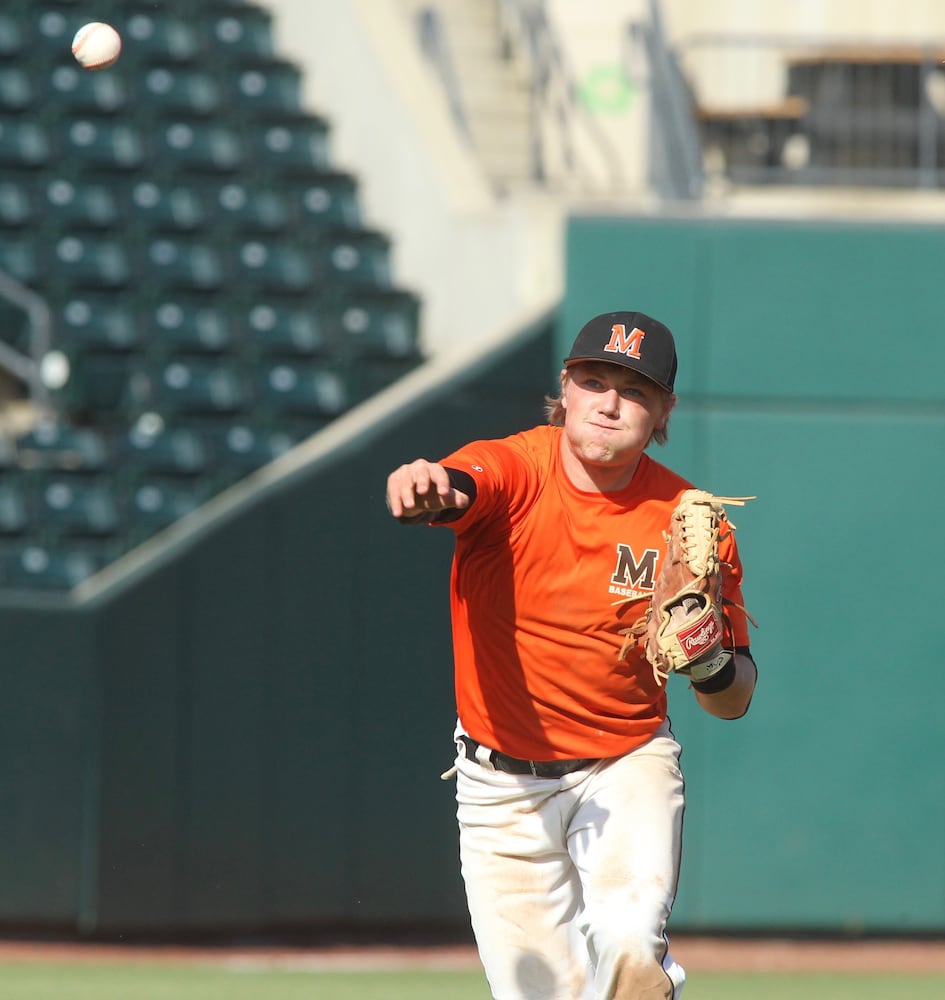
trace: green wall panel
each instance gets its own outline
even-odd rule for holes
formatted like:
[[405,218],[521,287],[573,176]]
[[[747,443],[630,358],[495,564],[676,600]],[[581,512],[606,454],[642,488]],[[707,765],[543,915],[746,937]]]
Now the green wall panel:
[[761,626],[751,634],[761,678],[750,714],[726,724],[702,714],[681,682],[671,686],[670,713],[683,745],[688,798],[683,878],[674,917],[676,927],[900,931],[945,929],[945,777],[937,763],[945,753],[945,675],[937,633],[937,576],[945,551],[945,532],[930,522],[945,490],[945,344],[940,320],[945,231],[936,227],[731,221],[578,218],[569,226],[566,297],[556,341],[565,351],[576,327],[589,315],[616,307],[644,308],[670,323],[680,345],[679,403],[671,421],[670,444],[652,454],[703,487],[724,494],[757,494],[758,500],[731,512],[746,565],[745,600]]
[[135,927],[140,919],[142,899],[147,899],[151,923],[162,926],[172,919],[178,905],[176,868],[181,782],[189,767],[180,740],[181,715],[186,712],[185,638],[181,626],[188,591],[186,579],[176,566],[153,575],[122,598],[89,614],[95,619],[95,644],[87,654],[96,665],[99,712],[96,728],[100,800],[97,813],[95,868],[86,875],[96,888],[85,897],[81,920],[82,928]]
[[710,390],[719,394],[858,401],[942,399],[940,372],[945,362],[940,296],[945,266],[945,230],[935,227],[868,226],[864,224],[730,224],[711,228],[705,240],[712,248],[708,266],[710,292],[699,321],[716,347],[705,354]]
[[74,927],[86,885],[84,875],[95,862],[88,852],[97,805],[95,664],[90,655],[90,620],[82,615],[63,617],[55,608],[20,606],[0,607],[0,630],[3,636],[2,689],[0,700],[0,922]]
[[[581,325],[597,314],[625,309],[639,310],[666,322],[677,338],[680,356],[690,358],[695,347],[700,317],[705,307],[705,292],[700,283],[707,277],[705,240],[688,224],[639,219],[577,218],[568,225],[566,244],[566,293],[561,309],[561,321],[558,332],[556,361],[565,357]],[[701,366],[689,364],[680,367],[676,390],[694,393],[703,391]]]
[[562,358],[582,323],[598,313],[619,309],[639,309],[665,321],[677,337],[680,359],[677,391],[684,396],[702,395],[871,402],[894,399],[942,402],[939,374],[945,360],[940,297],[945,264],[945,228],[847,223],[749,222],[722,220],[686,221],[631,217],[607,219],[579,216],[569,223],[566,245],[566,293],[556,347]]

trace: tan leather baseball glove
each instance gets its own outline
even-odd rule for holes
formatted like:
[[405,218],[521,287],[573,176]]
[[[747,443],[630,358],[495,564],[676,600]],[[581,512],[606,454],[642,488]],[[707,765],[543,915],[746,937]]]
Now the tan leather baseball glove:
[[626,640],[620,654],[621,660],[634,645],[643,644],[645,655],[659,684],[674,672],[690,677],[695,682],[702,682],[718,673],[732,657],[733,651],[722,647],[726,617],[722,589],[724,565],[719,559],[718,544],[724,532],[734,530],[734,525],[727,519],[723,504],[742,504],[756,497],[719,497],[693,488],[684,492],[671,518],[670,530],[664,533],[667,549],[646,614],[628,629],[623,630]]

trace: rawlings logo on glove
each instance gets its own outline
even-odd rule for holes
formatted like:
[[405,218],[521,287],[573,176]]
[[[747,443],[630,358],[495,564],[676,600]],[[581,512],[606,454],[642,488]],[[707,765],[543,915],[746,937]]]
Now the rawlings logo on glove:
[[664,533],[668,548],[646,614],[631,627],[622,631],[626,639],[619,657],[624,658],[633,646],[641,644],[659,684],[673,672],[688,676],[695,682],[704,681],[718,673],[731,659],[732,652],[722,646],[726,619],[722,594],[723,566],[717,553],[723,526],[735,530],[725,515],[724,504],[743,504],[754,497],[728,498],[693,489],[684,492],[671,518],[669,531]]
[[684,652],[690,660],[700,657],[714,648],[717,643],[721,641],[722,635],[721,626],[717,616],[709,609],[708,617],[703,615],[691,626],[679,630],[678,635],[679,642]]

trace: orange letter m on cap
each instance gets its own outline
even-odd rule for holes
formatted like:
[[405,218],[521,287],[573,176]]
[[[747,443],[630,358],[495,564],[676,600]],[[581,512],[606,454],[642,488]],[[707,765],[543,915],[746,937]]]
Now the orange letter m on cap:
[[622,353],[629,357],[640,360],[642,343],[646,335],[645,332],[636,327],[627,335],[625,324],[613,324],[611,332],[611,338],[608,344],[604,347],[604,351],[614,353]]

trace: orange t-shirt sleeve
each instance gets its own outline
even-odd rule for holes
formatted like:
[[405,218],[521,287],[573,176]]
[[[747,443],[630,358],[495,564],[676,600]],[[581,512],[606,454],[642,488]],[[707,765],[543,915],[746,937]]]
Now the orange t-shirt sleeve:
[[728,625],[724,642],[728,647],[737,646],[748,646],[750,642],[747,618],[744,611],[744,600],[741,587],[743,571],[734,534],[730,531],[721,540],[719,546],[719,556],[723,566],[723,599],[727,602],[725,608]]

